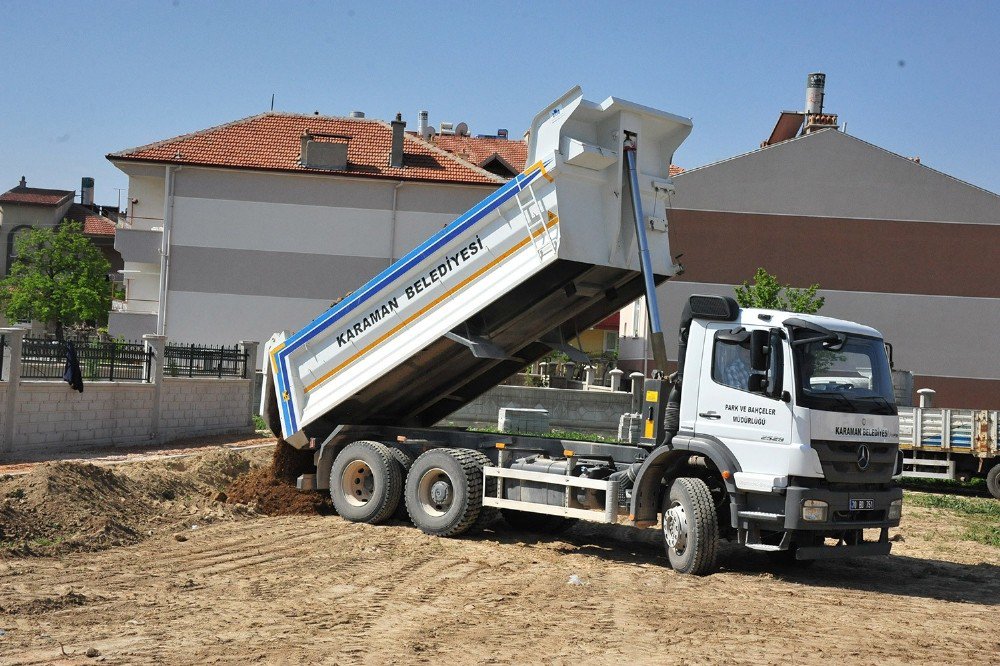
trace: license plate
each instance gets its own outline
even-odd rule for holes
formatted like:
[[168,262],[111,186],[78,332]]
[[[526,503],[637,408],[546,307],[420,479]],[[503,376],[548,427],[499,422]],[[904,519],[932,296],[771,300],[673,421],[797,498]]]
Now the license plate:
[[849,508],[851,511],[874,510],[875,506],[874,499],[849,499]]

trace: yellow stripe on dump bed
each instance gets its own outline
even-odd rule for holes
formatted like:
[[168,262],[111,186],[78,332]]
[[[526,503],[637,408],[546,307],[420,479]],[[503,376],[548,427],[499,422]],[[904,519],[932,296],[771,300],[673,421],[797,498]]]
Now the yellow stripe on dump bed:
[[539,169],[541,174],[544,178],[550,182],[554,182],[554,178],[550,176],[544,166],[543,162],[540,160],[534,164],[524,170],[525,175],[526,174],[535,169]]
[[[544,231],[558,224],[558,216],[550,213],[550,218],[544,229],[539,229],[533,232],[530,237],[523,239],[511,248],[435,299],[352,356],[305,387],[304,392],[310,392],[328,380],[367,353],[381,344],[400,330],[422,316],[448,298],[523,248]],[[543,175],[547,176],[543,170]]]

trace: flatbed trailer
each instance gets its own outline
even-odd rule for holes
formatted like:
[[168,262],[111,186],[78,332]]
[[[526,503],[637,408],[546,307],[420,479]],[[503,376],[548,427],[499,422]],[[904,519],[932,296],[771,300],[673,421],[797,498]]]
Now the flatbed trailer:
[[989,492],[1000,500],[1000,411],[990,410],[914,407],[901,407],[900,411],[900,449],[903,453],[902,477],[954,480],[963,478],[982,477],[986,479]]

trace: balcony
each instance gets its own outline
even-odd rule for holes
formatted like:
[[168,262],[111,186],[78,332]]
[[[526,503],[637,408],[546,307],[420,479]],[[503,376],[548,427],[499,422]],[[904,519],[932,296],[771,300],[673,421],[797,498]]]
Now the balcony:
[[162,232],[123,227],[119,227],[116,231],[114,245],[115,249],[119,252],[125,262],[130,262],[150,264],[158,264],[160,260],[160,255]]

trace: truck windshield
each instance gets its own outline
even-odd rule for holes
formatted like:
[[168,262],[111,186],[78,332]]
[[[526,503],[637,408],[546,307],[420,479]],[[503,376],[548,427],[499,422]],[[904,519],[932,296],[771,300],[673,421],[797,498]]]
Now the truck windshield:
[[806,407],[828,411],[897,415],[889,365],[883,340],[849,334],[841,345],[820,339],[793,347],[798,404]]

